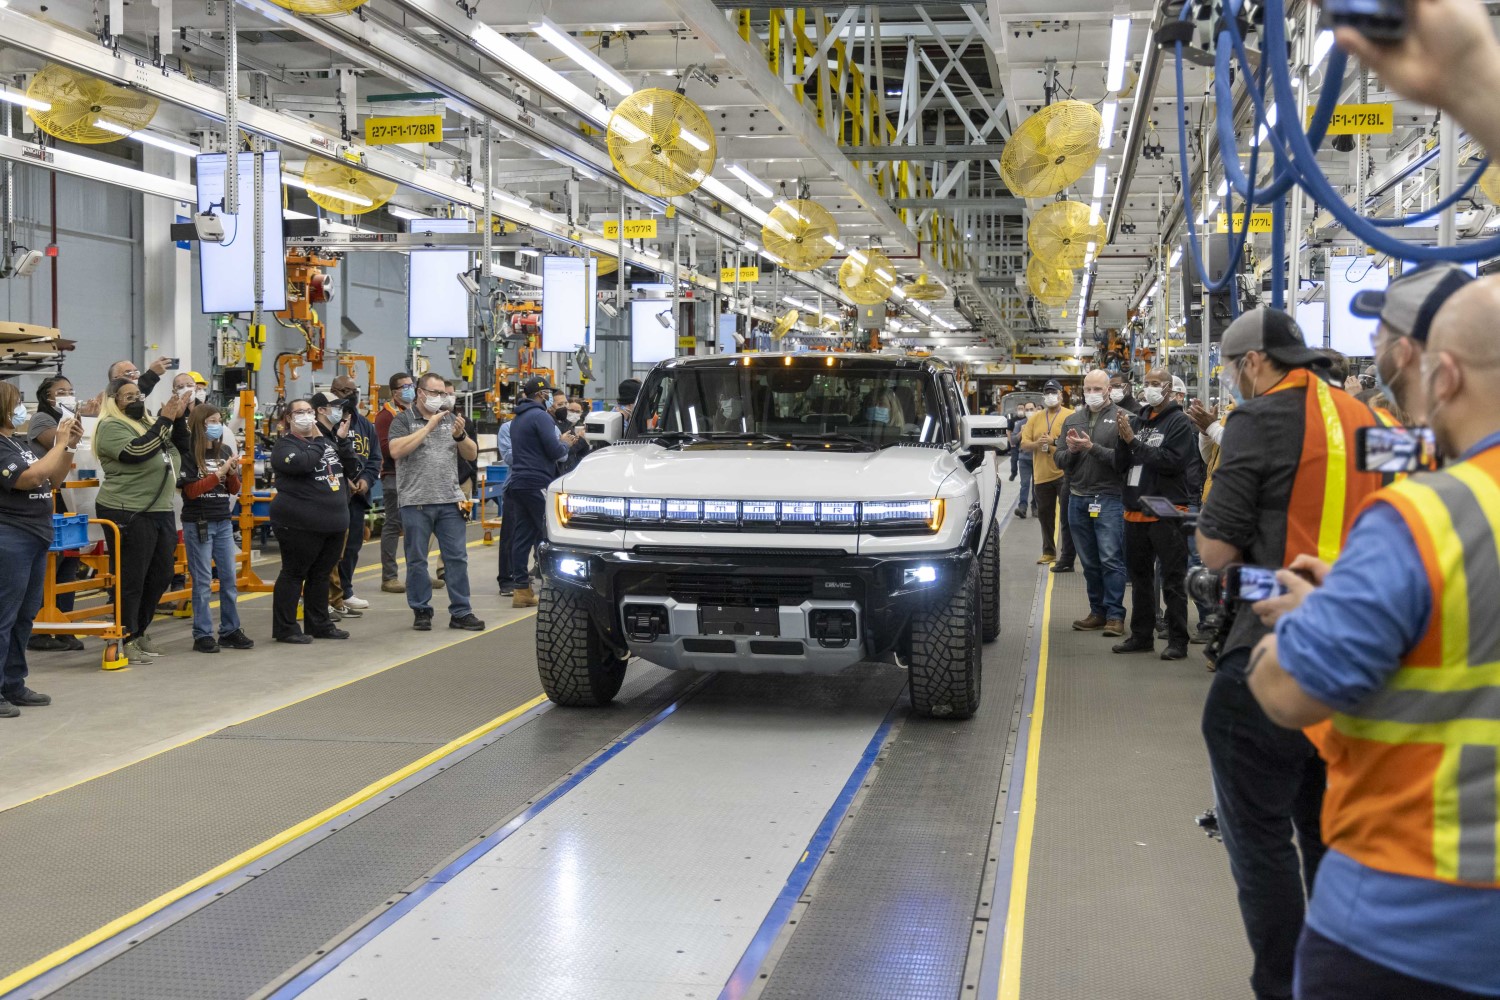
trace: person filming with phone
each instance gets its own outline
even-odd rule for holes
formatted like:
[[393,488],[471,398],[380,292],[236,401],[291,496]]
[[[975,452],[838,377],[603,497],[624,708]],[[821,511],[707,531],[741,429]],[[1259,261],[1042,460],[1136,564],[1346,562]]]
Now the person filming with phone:
[[[1382,485],[1379,475],[1358,472],[1354,444],[1357,429],[1376,424],[1371,410],[1320,376],[1328,360],[1307,346],[1298,325],[1284,312],[1264,307],[1240,316],[1224,332],[1222,385],[1237,402],[1223,429],[1220,462],[1196,527],[1201,561],[1215,573],[1237,563],[1280,568],[1304,554],[1335,558],[1362,502]],[[1323,854],[1319,817],[1324,785],[1324,767],[1308,737],[1273,724],[1251,695],[1244,680],[1251,652],[1266,630],[1248,604],[1233,601],[1201,722],[1212,769],[1219,825],[1238,890],[1242,918],[1255,960],[1250,983],[1257,1000],[1285,1000],[1293,995],[1293,966],[1306,897]]]
[[1500,935],[1500,863],[1496,819],[1500,812],[1500,604],[1500,357],[1493,318],[1500,309],[1500,276],[1471,282],[1452,295],[1433,320],[1420,367],[1424,410],[1442,452],[1456,461],[1440,472],[1416,474],[1369,497],[1336,563],[1303,556],[1278,575],[1288,594],[1252,606],[1274,633],[1260,639],[1248,663],[1248,691],[1278,726],[1314,729],[1329,772],[1322,828],[1327,846],[1297,953],[1298,997],[1312,1000],[1443,1000],[1500,996],[1500,965],[1494,954]]

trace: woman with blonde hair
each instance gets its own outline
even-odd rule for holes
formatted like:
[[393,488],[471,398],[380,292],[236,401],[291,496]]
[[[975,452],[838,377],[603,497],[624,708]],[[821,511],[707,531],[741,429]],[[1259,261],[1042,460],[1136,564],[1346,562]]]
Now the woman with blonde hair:
[[[192,395],[174,394],[153,419],[147,416],[143,394],[135,383],[118,378],[109,384],[93,439],[93,450],[105,477],[97,499],[97,516],[114,522],[120,529],[119,580],[122,624],[126,632],[124,647],[132,664],[148,663],[164,653],[150,642],[146,634],[161,597],[169,585],[174,572],[176,532],[172,503],[180,462],[179,451],[188,449],[186,426],[180,419]],[[114,534],[106,530],[106,539],[113,554]]]
[[[254,642],[243,632],[237,609],[236,579],[238,554],[231,512],[233,500],[240,490],[241,480],[232,449],[224,443],[226,428],[218,407],[204,404],[195,406],[187,421],[189,444],[183,452],[178,485],[182,492],[182,530],[192,588],[194,650],[203,653],[218,653],[221,647],[244,650],[254,648]],[[212,584],[216,574],[219,580],[219,635],[215,640],[211,610]]]
[[18,389],[10,382],[0,382],[0,551],[4,552],[11,571],[0,574],[0,718],[17,716],[20,708],[50,705],[50,697],[27,688],[28,667],[25,654],[35,616],[41,608],[47,567],[47,554],[53,539],[53,487],[65,480],[82,430],[75,418],[65,417],[58,425],[52,447],[41,455],[32,447],[24,432],[30,417]]

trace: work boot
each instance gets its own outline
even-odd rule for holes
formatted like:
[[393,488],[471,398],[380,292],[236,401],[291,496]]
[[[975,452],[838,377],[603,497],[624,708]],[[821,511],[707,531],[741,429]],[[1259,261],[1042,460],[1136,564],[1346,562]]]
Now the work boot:
[[1110,619],[1106,621],[1102,634],[1107,637],[1118,637],[1125,635],[1125,628],[1123,619]]
[[406,589],[405,584],[398,579],[393,578],[382,581],[381,590],[388,593],[405,593]]
[[241,628],[229,633],[220,635],[218,642],[221,647],[240,650],[246,650],[254,648],[254,641],[245,634]]
[[1054,563],[1049,571],[1055,574],[1064,573],[1070,573],[1075,571],[1075,567],[1071,564],[1066,564]]
[[197,638],[194,642],[193,649],[200,653],[213,654],[220,652],[220,647],[213,636],[204,636]]
[[1213,638],[1217,630],[1216,626],[1210,623],[1200,622],[1190,640],[1194,644],[1206,644]]
[[1037,561],[1037,565],[1050,565],[1056,562],[1056,556],[1051,554],[1043,554]]
[[1072,629],[1080,631],[1092,631],[1101,629],[1106,626],[1107,622],[1103,615],[1092,611],[1087,617],[1072,622]]
[[516,589],[513,595],[513,602],[512,607],[517,609],[526,608],[537,607],[539,602],[533,589],[529,586]]
[[20,716],[21,712],[17,707],[4,700],[0,700],[0,718],[11,718]]
[[1112,646],[1112,652],[1122,654],[1126,653],[1147,652],[1154,651],[1154,642],[1148,637],[1140,637],[1132,636]]
[[449,629],[458,629],[478,632],[485,630],[485,623],[474,615],[470,613],[460,617],[450,617]]
[[19,707],[43,707],[51,704],[51,697],[24,686],[18,689],[4,693],[4,700],[10,704]]
[[1028,516],[1027,511],[1024,507],[1017,507],[1014,512],[1016,517],[1019,519],[1024,519]]
[[1163,660],[1181,660],[1187,658],[1187,649],[1186,644],[1178,642],[1171,642],[1162,653],[1160,658]]
[[414,614],[414,622],[413,629],[421,631],[430,631],[433,618],[433,611],[429,608],[424,609],[415,609]]
[[28,641],[27,647],[28,651],[61,651],[69,648],[60,638],[49,635],[35,634]]
[[338,628],[330,627],[319,631],[310,633],[312,637],[318,639],[341,640],[348,639],[351,633]]

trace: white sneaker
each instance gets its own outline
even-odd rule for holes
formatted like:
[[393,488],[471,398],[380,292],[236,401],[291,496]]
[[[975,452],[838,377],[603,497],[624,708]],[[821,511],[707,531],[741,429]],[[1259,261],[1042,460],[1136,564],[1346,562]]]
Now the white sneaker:
[[351,594],[350,596],[344,599],[345,606],[356,610],[363,610],[367,609],[371,606],[368,601]]

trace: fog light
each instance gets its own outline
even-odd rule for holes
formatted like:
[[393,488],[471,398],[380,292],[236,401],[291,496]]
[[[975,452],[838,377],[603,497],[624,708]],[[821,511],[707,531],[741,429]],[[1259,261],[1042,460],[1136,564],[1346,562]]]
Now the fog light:
[[589,564],[587,560],[570,557],[563,557],[558,560],[557,565],[558,572],[564,576],[579,580],[587,580],[589,575]]
[[937,577],[936,567],[925,565],[905,568],[903,572],[903,586],[907,587],[915,585],[922,585],[934,583]]

